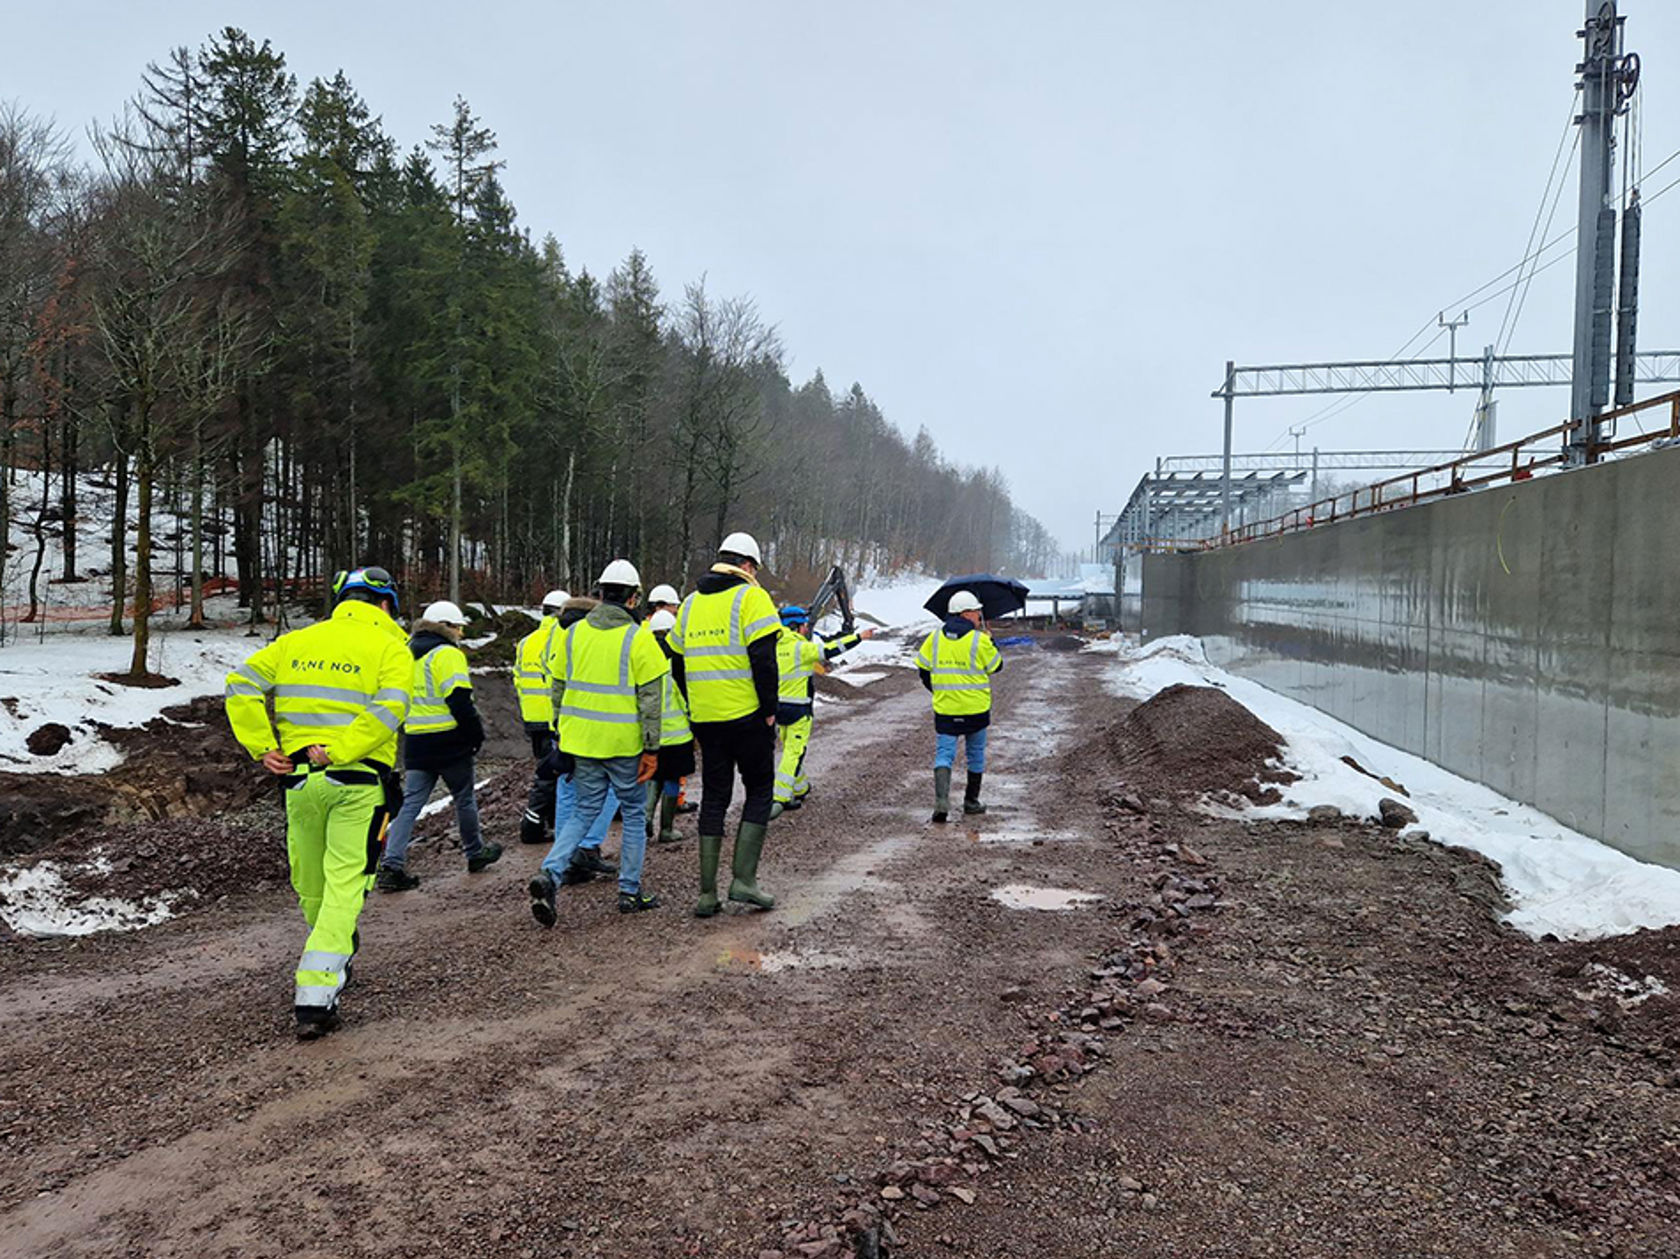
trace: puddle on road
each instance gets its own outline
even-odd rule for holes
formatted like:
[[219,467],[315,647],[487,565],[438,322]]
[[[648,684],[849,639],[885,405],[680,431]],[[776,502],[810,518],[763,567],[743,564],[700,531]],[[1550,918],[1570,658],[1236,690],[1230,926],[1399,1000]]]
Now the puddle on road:
[[764,951],[745,949],[726,949],[719,956],[717,965],[719,969],[748,969],[768,974],[795,969],[833,969],[850,967],[852,960],[840,953],[821,950],[791,949]]
[[1012,884],[993,889],[989,897],[1012,909],[1050,911],[1058,912],[1087,907],[1104,899],[1103,895],[1073,890],[1037,887],[1029,885]]
[[1083,837],[1075,833],[1062,831],[1043,831],[1021,826],[1010,825],[987,824],[982,826],[970,826],[965,829],[966,836],[970,841],[986,844],[1009,844],[1037,846],[1046,843],[1076,842]]

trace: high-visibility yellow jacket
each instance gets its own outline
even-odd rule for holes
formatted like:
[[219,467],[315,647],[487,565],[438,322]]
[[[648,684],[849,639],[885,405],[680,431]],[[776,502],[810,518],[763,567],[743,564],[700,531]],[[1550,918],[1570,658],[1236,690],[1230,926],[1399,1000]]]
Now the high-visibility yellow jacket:
[[[655,636],[643,632],[624,608],[604,603],[583,620],[556,634],[547,665],[553,680],[553,695],[557,710],[560,749],[571,755],[595,759],[635,756],[658,748],[662,735],[662,688],[658,685],[670,668]],[[649,713],[642,713],[642,695],[648,695]]]
[[[318,744],[326,748],[335,765],[369,760],[388,768],[395,764],[397,736],[408,710],[414,666],[403,631],[387,613],[373,604],[348,600],[340,603],[330,618],[289,633],[257,651],[226,677],[225,707],[235,736],[255,759],[277,748],[296,760],[307,747]],[[275,722],[271,725],[265,703],[272,696]]]
[[778,611],[767,592],[750,580],[710,593],[691,592],[680,606],[676,623],[666,638],[673,653],[682,658],[690,720],[697,722],[728,722],[755,713],[759,707],[747,648],[764,638],[782,633]]
[[458,689],[472,690],[469,666],[465,655],[459,646],[447,643],[432,648],[413,663],[412,697],[404,728],[411,735],[437,734],[455,729],[458,723],[448,704],[448,696]]
[[520,640],[514,666],[514,680],[522,723],[552,726],[551,680],[546,670],[544,660],[553,638],[559,630],[558,617],[545,615],[533,631]]
[[1001,655],[989,635],[977,628],[954,639],[942,628],[931,632],[918,651],[916,665],[931,675],[933,712],[942,715],[971,715],[989,712],[991,705],[991,676],[1003,667]]
[[693,735],[688,720],[686,703],[673,675],[668,672],[663,681],[661,737],[661,747],[680,745],[692,741]]
[[803,636],[792,629],[784,627],[777,645],[779,676],[779,698],[784,703],[808,704],[811,699],[811,679],[818,672],[825,657],[824,646]]

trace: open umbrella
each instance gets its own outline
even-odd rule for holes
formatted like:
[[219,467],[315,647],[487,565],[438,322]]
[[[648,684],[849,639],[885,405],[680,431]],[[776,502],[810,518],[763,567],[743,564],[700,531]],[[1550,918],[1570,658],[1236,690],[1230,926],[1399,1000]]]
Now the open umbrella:
[[951,578],[944,582],[923,605],[929,612],[941,618],[947,617],[949,600],[956,592],[966,590],[980,599],[982,615],[989,620],[1023,609],[1029,590],[1022,581],[989,574],[977,574]]

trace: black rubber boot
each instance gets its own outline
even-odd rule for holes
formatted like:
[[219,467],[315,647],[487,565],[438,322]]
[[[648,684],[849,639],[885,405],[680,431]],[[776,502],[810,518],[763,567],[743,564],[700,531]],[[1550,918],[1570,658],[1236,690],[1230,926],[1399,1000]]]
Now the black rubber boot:
[[950,784],[952,771],[948,768],[936,768],[934,772],[935,788],[935,805],[931,819],[932,823],[944,823],[948,821]]
[[666,844],[680,842],[683,837],[675,830],[674,823],[677,810],[677,796],[662,793],[660,797],[659,818],[659,832],[657,836],[657,842]]
[[520,840],[522,844],[533,845],[548,842],[543,818],[527,809],[521,818],[520,833]]
[[699,840],[700,895],[694,911],[695,916],[706,917],[716,915],[721,908],[716,885],[723,840],[721,836],[710,836],[700,835]]
[[753,905],[764,910],[774,909],[774,897],[757,887],[756,876],[766,833],[766,825],[742,822],[737,833],[732,856],[732,880],[728,893],[729,900]]
[[551,927],[555,924],[557,916],[555,904],[556,888],[552,879],[544,872],[537,875],[528,882],[528,890],[531,900],[530,908],[533,917],[538,924],[544,927]]
[[963,813],[971,815],[986,813],[986,806],[979,800],[983,778],[983,773],[968,772],[967,781],[963,806]]
[[296,1035],[299,1040],[313,1040],[328,1034],[337,1029],[342,1021],[336,1006],[331,1008],[305,1007],[295,1007]]

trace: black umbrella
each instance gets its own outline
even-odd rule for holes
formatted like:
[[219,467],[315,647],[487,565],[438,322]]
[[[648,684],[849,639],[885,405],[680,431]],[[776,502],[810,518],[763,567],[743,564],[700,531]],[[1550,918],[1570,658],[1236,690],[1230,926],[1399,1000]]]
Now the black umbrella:
[[925,603],[924,608],[941,619],[948,615],[948,605],[952,596],[959,591],[968,591],[980,599],[982,615],[989,620],[1023,609],[1029,589],[1022,581],[989,574],[976,574],[951,578],[944,582]]

